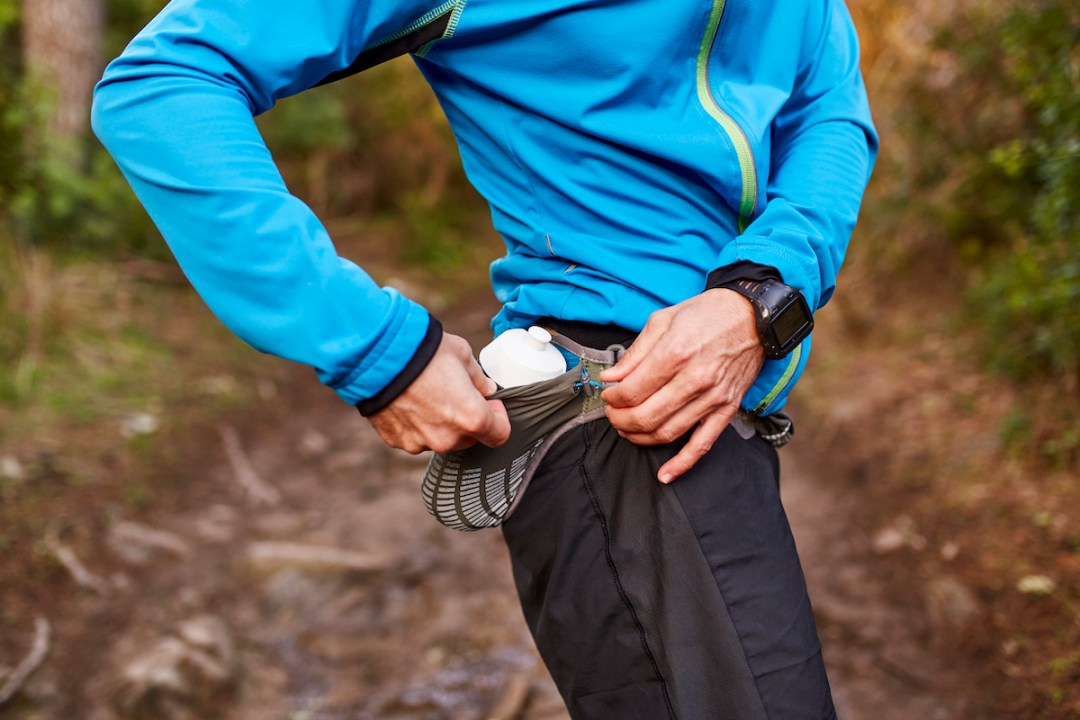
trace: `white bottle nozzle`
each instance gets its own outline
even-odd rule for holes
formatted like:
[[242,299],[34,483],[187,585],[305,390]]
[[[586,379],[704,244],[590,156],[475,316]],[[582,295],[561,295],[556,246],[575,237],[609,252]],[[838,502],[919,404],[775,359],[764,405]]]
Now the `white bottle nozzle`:
[[548,331],[541,327],[537,326],[533,326],[528,329],[529,347],[540,352],[544,351],[551,341],[552,337]]

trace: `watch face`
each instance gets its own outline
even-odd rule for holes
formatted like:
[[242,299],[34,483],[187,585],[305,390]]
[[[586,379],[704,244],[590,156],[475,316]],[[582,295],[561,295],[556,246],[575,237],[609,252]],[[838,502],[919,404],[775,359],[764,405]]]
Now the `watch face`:
[[809,321],[802,306],[798,302],[793,302],[780,310],[778,314],[774,316],[772,323],[772,329],[781,347],[785,346],[802,331]]

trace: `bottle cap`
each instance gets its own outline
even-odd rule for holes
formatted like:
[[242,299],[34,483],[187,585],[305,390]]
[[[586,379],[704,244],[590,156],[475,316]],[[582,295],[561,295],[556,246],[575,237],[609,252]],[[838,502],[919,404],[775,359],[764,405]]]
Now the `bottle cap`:
[[479,352],[479,361],[486,374],[504,388],[538,382],[558,376],[566,371],[566,362],[561,352],[551,344],[551,334],[546,330],[536,325],[528,329],[516,328],[504,332]]

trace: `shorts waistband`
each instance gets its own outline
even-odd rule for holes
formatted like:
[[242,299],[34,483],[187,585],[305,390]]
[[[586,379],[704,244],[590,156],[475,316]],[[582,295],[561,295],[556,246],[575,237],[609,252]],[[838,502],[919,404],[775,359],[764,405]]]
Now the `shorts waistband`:
[[555,331],[584,346],[599,349],[603,349],[613,345],[620,345],[627,348],[636,338],[639,333],[613,324],[601,324],[583,321],[569,320],[548,317],[540,320],[536,324]]

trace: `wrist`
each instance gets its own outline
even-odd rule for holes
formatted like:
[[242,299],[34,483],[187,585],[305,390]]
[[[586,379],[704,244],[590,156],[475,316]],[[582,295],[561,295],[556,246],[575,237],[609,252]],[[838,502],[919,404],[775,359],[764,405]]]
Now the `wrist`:
[[441,342],[443,334],[441,323],[433,316],[429,316],[429,324],[424,336],[410,360],[398,375],[386,386],[372,397],[362,400],[355,405],[362,416],[369,417],[383,409],[391,403],[412,384],[432,360]]
[[767,358],[778,359],[786,357],[809,335],[813,328],[813,315],[807,303],[798,289],[784,284],[779,279],[767,279],[763,281],[747,279],[740,279],[726,282],[721,287],[740,295],[749,302],[754,313],[756,329]]
[[757,313],[749,298],[727,287],[719,287],[706,290],[702,295],[713,299],[717,306],[723,308],[723,312],[736,316],[742,324],[751,329],[756,337],[756,321]]
[[757,313],[749,299],[734,291],[727,288],[713,288],[702,293],[701,297],[707,299],[711,306],[710,315],[719,323],[728,328],[727,332],[736,332],[737,336],[728,335],[728,342],[736,341],[738,345],[752,346],[764,353],[764,347],[757,329]]

